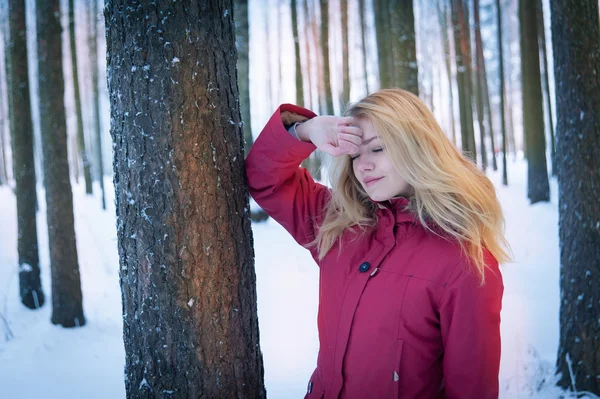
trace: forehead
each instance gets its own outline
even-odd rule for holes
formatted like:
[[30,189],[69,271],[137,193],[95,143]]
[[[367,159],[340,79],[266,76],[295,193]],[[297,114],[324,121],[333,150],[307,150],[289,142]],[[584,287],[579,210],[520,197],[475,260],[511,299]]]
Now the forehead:
[[360,117],[356,119],[358,127],[362,130],[363,134],[362,138],[363,142],[369,140],[373,140],[376,138],[380,138],[375,127],[371,121],[366,117]]

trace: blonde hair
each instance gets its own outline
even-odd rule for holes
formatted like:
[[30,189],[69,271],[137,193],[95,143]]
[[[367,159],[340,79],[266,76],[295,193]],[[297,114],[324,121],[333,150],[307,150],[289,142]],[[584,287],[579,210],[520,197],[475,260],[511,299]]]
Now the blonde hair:
[[[383,142],[386,153],[395,168],[414,189],[409,208],[417,215],[420,222],[430,232],[459,243],[462,253],[471,258],[483,285],[485,271],[484,248],[488,250],[500,264],[511,261],[509,244],[504,237],[504,220],[501,207],[492,184],[476,165],[461,154],[445,135],[432,113],[418,97],[411,93],[400,89],[385,89],[371,94],[348,108],[346,115],[369,119]],[[359,227],[355,232],[364,233],[377,224],[376,210],[378,206],[371,201],[354,174],[350,156],[341,156],[332,160],[331,174],[332,196],[326,207],[324,219],[312,244],[318,248],[318,259],[323,259],[348,228]]]

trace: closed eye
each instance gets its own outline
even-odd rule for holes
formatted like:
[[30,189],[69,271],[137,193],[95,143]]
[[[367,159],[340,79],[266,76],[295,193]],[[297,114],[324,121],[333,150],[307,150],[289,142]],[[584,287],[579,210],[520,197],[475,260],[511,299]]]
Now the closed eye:
[[376,148],[375,150],[374,148],[372,152],[382,152],[383,150],[383,148]]

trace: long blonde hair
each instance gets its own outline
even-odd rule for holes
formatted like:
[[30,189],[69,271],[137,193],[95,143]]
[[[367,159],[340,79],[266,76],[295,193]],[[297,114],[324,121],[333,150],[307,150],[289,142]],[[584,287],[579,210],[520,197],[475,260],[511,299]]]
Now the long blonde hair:
[[[420,222],[430,232],[458,242],[463,253],[471,259],[483,284],[485,268],[484,247],[488,250],[500,264],[511,261],[509,245],[504,237],[504,217],[493,185],[474,163],[460,153],[445,135],[432,113],[418,97],[411,93],[400,89],[385,89],[371,94],[349,107],[345,115],[370,119],[384,145],[385,150],[394,167],[414,189],[414,197],[411,197],[410,208],[417,215]],[[342,156],[332,160],[331,174],[332,196],[327,205],[323,221],[312,244],[318,248],[318,258],[323,259],[348,228],[357,226],[363,233],[377,224],[376,205],[371,201],[354,174],[350,156]]]

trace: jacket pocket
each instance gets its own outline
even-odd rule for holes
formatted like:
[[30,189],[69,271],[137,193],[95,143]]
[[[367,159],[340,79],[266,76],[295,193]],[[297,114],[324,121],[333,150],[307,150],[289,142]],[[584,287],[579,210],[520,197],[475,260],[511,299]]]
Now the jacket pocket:
[[307,392],[304,398],[307,399],[320,399],[324,398],[324,388],[319,378],[317,369],[316,368],[309,380],[307,388]]
[[394,388],[394,398],[401,398],[401,394],[400,379],[402,367],[401,368],[402,358],[403,344],[403,340],[397,340],[395,359],[394,368],[392,376],[391,375]]

